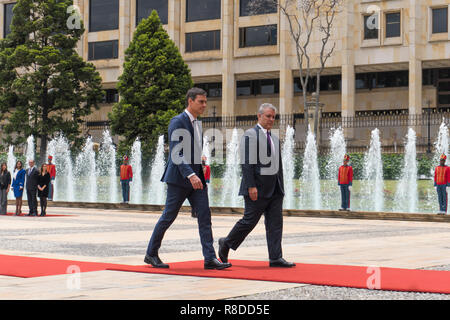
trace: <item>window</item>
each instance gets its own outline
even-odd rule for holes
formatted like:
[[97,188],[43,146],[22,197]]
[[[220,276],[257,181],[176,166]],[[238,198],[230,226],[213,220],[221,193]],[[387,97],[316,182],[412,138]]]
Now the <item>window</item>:
[[277,44],[277,25],[269,25],[265,26],[262,26],[239,28],[239,47],[241,48],[258,46],[275,45]]
[[117,59],[118,57],[118,40],[113,40],[113,41],[91,42],[88,45],[88,49],[89,53],[88,56],[88,60],[112,59]]
[[437,76],[438,74],[436,69],[425,69],[423,70],[422,81],[423,85],[435,85],[437,81]]
[[214,31],[209,31],[190,33],[186,33],[186,52],[206,51],[209,50],[220,50],[220,30],[216,30]]
[[395,12],[397,13],[387,13],[386,16],[386,38],[397,37],[401,36],[401,17],[400,12]]
[[278,9],[277,3],[276,3],[272,0],[262,0],[257,1],[253,0],[240,0],[240,16],[246,16],[266,14],[277,13]]
[[252,82],[250,81],[237,81],[237,88],[236,92],[237,96],[245,96],[252,95],[253,93],[252,86]]
[[440,8],[432,9],[432,33],[447,33],[448,31],[448,9],[447,7],[445,8]]
[[364,40],[378,39],[378,19],[376,19],[372,16],[364,16]]
[[205,20],[220,19],[221,17],[221,0],[186,0],[186,22]]
[[9,4],[4,4],[4,37],[6,37],[11,31],[11,25],[13,13],[12,10],[14,6],[17,3],[7,3]]
[[204,83],[196,84],[195,86],[204,90],[207,92],[207,96],[210,97],[221,97],[222,95],[222,83],[218,82],[220,83]]
[[103,103],[114,103],[119,101],[119,97],[118,90],[116,89],[105,89],[105,95],[103,99]]
[[[326,75],[320,77],[320,91],[337,91],[341,90],[341,75]],[[309,78],[307,86],[307,92],[316,92],[316,76],[314,76]],[[302,92],[302,86],[299,77],[294,78],[294,93],[298,93]]]
[[237,81],[236,90],[237,97],[238,96],[261,95],[279,94],[279,79],[263,79],[261,80]]
[[409,71],[394,71],[390,72],[385,72],[365,73],[355,74],[355,88],[358,89],[388,88],[391,87],[407,87],[409,83]]
[[108,30],[113,30],[118,29],[119,21],[119,0],[90,0],[89,25],[89,31],[94,32]]
[[156,10],[163,25],[168,23],[168,0],[136,0],[136,25],[138,25],[141,20],[150,16],[152,10]]
[[438,104],[441,105],[450,105],[450,95],[439,95],[438,100]]

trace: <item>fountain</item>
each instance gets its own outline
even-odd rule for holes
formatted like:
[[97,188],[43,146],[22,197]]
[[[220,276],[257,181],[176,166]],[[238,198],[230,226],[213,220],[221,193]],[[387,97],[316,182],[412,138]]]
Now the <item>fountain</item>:
[[[10,145],[9,148],[7,158],[7,165],[8,171],[12,172],[11,173],[11,177],[14,171],[16,162],[17,160],[14,154],[14,146]],[[8,199],[14,199],[14,197],[13,192],[9,192],[8,195]]]
[[162,177],[165,169],[164,150],[164,136],[162,135],[158,137],[158,142],[155,155],[151,167],[149,181],[149,204],[164,204],[165,198],[165,183],[161,182]]
[[136,204],[142,203],[143,199],[142,198],[143,194],[142,171],[142,162],[141,143],[138,137],[136,139],[132,146],[129,164],[132,166],[133,174],[133,179],[130,185],[130,202],[133,203],[138,203]]
[[282,147],[282,153],[283,175],[285,196],[284,201],[284,207],[287,209],[294,209],[296,206],[294,194],[294,182],[295,164],[294,153],[295,143],[294,136],[295,132],[294,128],[288,125],[286,131],[285,140]]
[[224,176],[222,180],[222,192],[221,205],[226,206],[237,207],[239,200],[238,193],[240,181],[239,182],[240,176],[239,143],[238,131],[235,127],[232,132],[230,143],[227,144],[226,151],[226,167]]
[[53,200],[56,201],[62,200],[71,202],[75,200],[74,182],[73,167],[69,143],[62,133],[61,133],[48,143],[47,150],[47,155],[53,155],[53,164],[55,164],[56,170],[56,177],[54,183],[54,195]]
[[338,183],[338,174],[339,168],[343,163],[343,159],[346,153],[346,143],[343,130],[340,126],[339,128],[330,130],[330,151],[328,155],[328,160],[325,169],[325,177],[323,197],[324,203],[324,207],[331,210],[335,210],[336,208],[340,208],[341,201],[340,194],[340,189]]
[[99,177],[106,177],[106,178],[102,185],[106,185],[106,187],[102,188],[103,193],[108,196],[108,202],[114,203],[118,202],[118,183],[116,163],[116,152],[111,135],[108,130],[103,130],[102,141],[98,157],[98,167]]
[[[439,161],[440,155],[444,153],[448,158],[449,156],[449,137],[448,128],[444,120],[443,120],[439,128],[438,135],[436,140],[434,144],[435,150],[435,152],[433,158],[433,163],[437,165],[439,164]],[[434,166],[431,173],[433,177],[434,175]]]
[[417,212],[418,201],[417,180],[417,172],[416,149],[416,132],[411,128],[409,128],[406,138],[405,153],[401,175],[397,187],[394,204],[394,210],[402,212],[411,212],[409,213]]
[[[445,154],[449,159],[449,134],[448,127],[443,118],[443,120],[439,128],[437,137],[434,143],[434,147],[435,151],[432,160],[433,164],[430,171],[430,176],[434,178],[434,173],[435,167],[439,165],[439,161],[441,154]],[[438,206],[438,199],[437,194],[435,190],[428,195],[428,200],[429,206],[433,212],[437,212],[439,207]],[[448,159],[447,164],[448,166]]]
[[360,204],[361,209],[368,211],[384,211],[384,191],[383,168],[381,153],[381,146],[379,130],[376,128],[371,133],[370,147],[364,158],[364,168],[362,186],[362,191],[363,195],[361,206]]
[[79,201],[97,202],[97,178],[96,159],[96,155],[94,149],[94,145],[91,137],[88,137],[82,149],[82,152],[77,156],[76,160],[75,171],[75,175],[77,179],[77,189],[79,197]]
[[314,134],[309,128],[308,130],[306,146],[304,154],[302,175],[300,179],[301,183],[300,190],[300,209],[312,209],[317,210],[321,209],[321,201],[320,178],[317,156],[317,149],[316,140]]
[[25,157],[26,155],[26,163],[24,167],[27,168],[29,168],[29,161],[31,160],[35,160],[35,147],[34,138],[31,134],[27,139],[27,143],[26,152]]
[[[435,212],[437,207],[437,195],[432,186],[432,180],[419,181],[417,177],[418,167],[416,156],[416,132],[411,128],[405,138],[405,152],[402,170],[399,170],[399,181],[383,181],[383,166],[381,154],[380,132],[377,128],[371,132],[371,139],[361,167],[354,166],[357,177],[352,194],[352,210],[368,211]],[[111,135],[108,131],[104,131],[98,154],[94,151],[94,143],[92,138],[87,138],[81,152],[76,157],[71,155],[70,144],[61,133],[48,142],[47,156],[51,154],[57,171],[56,175],[54,200],[59,201],[104,202],[120,202],[120,184],[115,160],[117,156]],[[285,192],[284,209],[338,209],[340,202],[340,192],[337,182],[338,169],[341,164],[347,148],[342,128],[332,129],[329,136],[330,151],[326,158],[325,170],[319,174],[318,154],[315,135],[309,130],[303,157],[303,169],[300,179],[294,179],[295,148],[294,129],[286,125],[285,137],[282,147]],[[144,163],[141,152],[141,143],[138,138],[133,144],[130,159],[134,175],[131,185],[131,202],[138,204],[164,204],[166,184],[160,181],[165,167],[165,151],[164,136],[160,136],[151,163]],[[224,177],[214,177],[208,187],[208,192],[211,206],[220,206],[243,207],[243,200],[238,195],[239,186],[241,181],[240,164],[240,129],[229,130]],[[440,155],[445,152],[449,157],[449,134],[447,125],[443,121],[434,144],[435,149],[433,171],[429,173],[432,177]],[[212,141],[205,135],[203,143],[203,153],[207,158],[207,165],[212,162],[211,150],[214,142],[217,147],[214,160],[217,164],[221,159],[216,152],[222,152],[222,139]],[[27,140],[24,156],[28,159],[34,158],[35,141],[32,135]],[[8,166],[12,172],[15,163],[14,147],[10,146],[8,151]],[[142,171],[148,168],[150,174],[144,186]],[[299,188],[300,192],[296,192],[294,188]],[[384,193],[393,195],[385,197]],[[13,197],[12,191],[8,197]]]
[[[203,138],[203,146],[202,150],[203,154],[202,155],[206,157],[205,165],[210,165],[211,161],[211,160],[210,141],[208,137],[208,136],[205,135]],[[212,196],[212,189],[211,185],[208,185],[208,196],[210,200]]]

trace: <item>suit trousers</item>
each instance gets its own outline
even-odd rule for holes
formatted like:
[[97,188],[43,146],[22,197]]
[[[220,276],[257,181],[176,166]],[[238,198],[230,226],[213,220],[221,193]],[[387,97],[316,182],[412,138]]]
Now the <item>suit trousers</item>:
[[152,256],[157,255],[160,246],[165,233],[175,220],[184,201],[188,199],[193,209],[197,213],[197,217],[200,239],[202,247],[202,252],[205,260],[211,260],[216,258],[213,242],[211,215],[208,196],[208,189],[206,188],[198,190],[183,188],[173,184],[168,184],[165,208],[154,229],[147,248],[147,255]]
[[448,202],[446,187],[447,189],[446,185],[437,185],[437,190],[439,205],[441,213],[442,212],[447,212],[447,200]]
[[123,201],[124,202],[129,202],[130,200],[130,180],[128,179],[126,180],[121,180],[122,193]]
[[29,213],[33,215],[37,215],[37,189],[27,189],[27,198],[29,210]]
[[257,224],[264,213],[265,220],[266,238],[268,247],[269,259],[273,261],[282,257],[282,248],[281,244],[282,240],[283,220],[282,213],[283,195],[276,193],[270,198],[262,198],[252,201],[248,196],[244,196],[245,205],[244,216],[237,222],[228,235],[225,240],[225,244],[231,249],[236,250]]
[[0,214],[5,215],[7,214],[7,189],[0,189]]
[[350,194],[349,185],[347,184],[343,185],[340,185],[341,195],[341,208],[344,209],[349,209],[350,207]]

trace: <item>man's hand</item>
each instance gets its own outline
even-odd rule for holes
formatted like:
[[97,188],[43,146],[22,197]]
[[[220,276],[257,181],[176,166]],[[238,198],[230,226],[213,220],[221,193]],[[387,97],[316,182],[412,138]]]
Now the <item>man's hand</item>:
[[253,201],[256,201],[258,197],[258,192],[256,187],[253,187],[248,189],[250,199]]
[[195,190],[202,189],[203,189],[203,184],[199,177],[196,175],[194,175],[189,178],[189,179],[192,185]]

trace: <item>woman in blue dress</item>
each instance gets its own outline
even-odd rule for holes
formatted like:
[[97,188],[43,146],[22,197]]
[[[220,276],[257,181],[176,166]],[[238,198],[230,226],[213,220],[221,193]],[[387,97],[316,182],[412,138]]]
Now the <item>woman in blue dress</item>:
[[20,215],[21,213],[23,191],[24,189],[26,171],[24,170],[23,165],[21,161],[17,161],[15,167],[13,174],[13,179],[12,186],[15,198],[16,198],[16,210],[15,215]]

